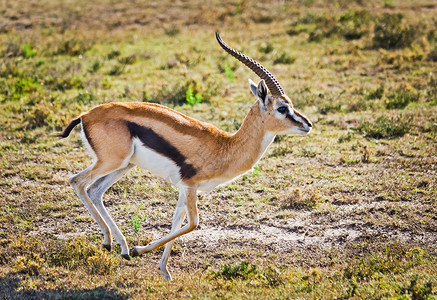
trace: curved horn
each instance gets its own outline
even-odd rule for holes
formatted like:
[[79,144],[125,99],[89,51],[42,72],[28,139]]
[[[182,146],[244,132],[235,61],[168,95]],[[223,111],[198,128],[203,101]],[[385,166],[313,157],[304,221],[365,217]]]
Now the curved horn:
[[237,51],[229,46],[221,39],[220,35],[216,31],[216,37],[218,42],[223,49],[230,54],[243,63],[258,75],[260,78],[265,80],[267,86],[272,94],[273,95],[281,96],[285,94],[282,88],[279,83],[276,79],[267,69],[257,62],[249,57]]

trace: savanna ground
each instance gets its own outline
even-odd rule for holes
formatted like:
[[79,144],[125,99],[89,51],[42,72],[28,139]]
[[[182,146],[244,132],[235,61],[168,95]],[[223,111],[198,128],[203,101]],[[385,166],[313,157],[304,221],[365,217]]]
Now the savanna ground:
[[[234,298],[368,298],[427,299],[436,297],[437,187],[437,2],[430,0],[340,1],[201,1],[111,1],[2,0],[0,4],[0,156],[0,299]],[[279,137],[252,171],[229,184],[199,197],[201,220],[199,229],[177,240],[168,265],[174,280],[166,283],[156,267],[163,249],[128,261],[122,260],[117,249],[110,253],[101,248],[102,238],[97,226],[66,180],[92,162],[81,144],[77,129],[67,140],[54,137],[72,118],[96,105],[113,101],[148,101],[160,103],[229,131],[237,130],[254,99],[248,90],[247,78],[257,79],[253,73],[223,52],[214,38],[217,30],[229,44],[263,63],[279,80],[297,108],[314,122],[314,130],[305,138],[293,136]],[[105,194],[105,203],[126,236],[130,246],[147,243],[169,232],[177,195],[174,187],[142,170],[135,169]]]

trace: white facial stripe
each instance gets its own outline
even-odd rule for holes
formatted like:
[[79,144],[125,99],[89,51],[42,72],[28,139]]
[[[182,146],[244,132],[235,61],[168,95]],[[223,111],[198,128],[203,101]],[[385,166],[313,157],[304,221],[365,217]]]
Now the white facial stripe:
[[293,113],[291,115],[295,120],[303,124],[304,125],[306,125],[306,121],[305,123],[304,120],[299,116],[294,113],[294,110]]

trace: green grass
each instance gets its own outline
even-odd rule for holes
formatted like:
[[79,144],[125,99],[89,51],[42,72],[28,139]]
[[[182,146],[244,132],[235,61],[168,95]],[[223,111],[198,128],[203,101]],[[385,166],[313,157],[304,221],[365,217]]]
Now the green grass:
[[[428,1],[329,1],[315,0],[301,2],[210,1],[207,8],[201,0],[151,5],[148,1],[110,3],[106,0],[64,2],[46,0],[33,4],[19,0],[9,1],[0,14],[0,206],[0,298],[11,299],[94,298],[117,299],[195,298],[208,299],[312,298],[395,299],[432,299],[437,297],[436,278],[437,188],[434,169],[437,162],[436,16],[437,8]],[[87,167],[91,162],[76,130],[64,141],[55,137],[73,118],[99,104],[115,101],[148,101],[162,104],[231,132],[237,130],[254,100],[247,85],[247,78],[257,79],[253,73],[222,51],[213,36],[218,27],[226,42],[262,63],[276,76],[297,109],[307,115],[315,126],[308,137],[279,136],[252,171],[211,193],[199,195],[200,228],[175,242],[169,265],[174,281],[166,284],[157,267],[162,249],[129,261],[121,259],[119,245],[110,253],[101,247],[102,238],[98,227],[68,184],[68,178]],[[176,188],[142,170],[134,169],[104,195],[105,204],[127,239],[129,246],[144,245],[168,233],[178,195]]]

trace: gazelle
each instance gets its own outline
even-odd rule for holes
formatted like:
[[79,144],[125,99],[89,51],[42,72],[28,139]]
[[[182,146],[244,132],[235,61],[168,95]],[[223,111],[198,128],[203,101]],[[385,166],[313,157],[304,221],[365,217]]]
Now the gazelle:
[[[103,205],[102,196],[106,190],[136,165],[152,172],[179,187],[179,195],[170,234],[163,237],[145,246],[135,246],[131,256],[137,256],[166,244],[159,266],[167,281],[172,278],[167,269],[167,263],[174,239],[195,229],[199,225],[196,191],[210,191],[217,186],[229,181],[246,172],[258,161],[277,134],[296,134],[305,135],[310,132],[312,125],[309,119],[294,109],[291,101],[273,75],[260,64],[230,47],[216,34],[217,41],[224,50],[246,65],[262,79],[257,85],[249,79],[250,88],[256,99],[238,132],[231,134],[221,130],[210,124],[196,120],[167,107],[150,103],[114,103],[102,104],[79,116],[68,125],[60,136],[66,138],[77,124],[81,123],[83,141],[94,157],[94,161],[91,166],[70,178],[70,182],[76,193],[100,227],[104,236],[103,245],[107,250],[111,250],[112,234],[121,248],[121,257],[130,260],[128,245],[125,238]],[[187,214],[187,224],[180,228]]]

